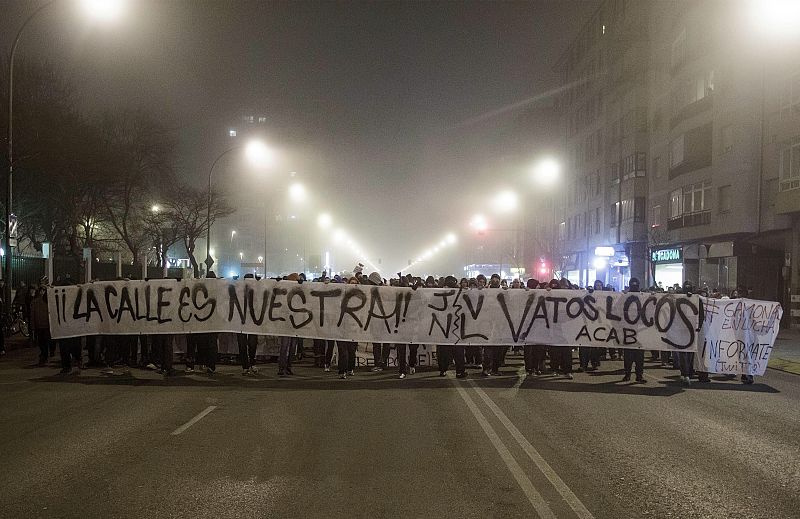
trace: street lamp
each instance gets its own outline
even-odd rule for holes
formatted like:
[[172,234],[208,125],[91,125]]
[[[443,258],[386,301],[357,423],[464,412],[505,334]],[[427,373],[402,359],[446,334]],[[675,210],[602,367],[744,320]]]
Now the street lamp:
[[797,36],[800,22],[800,4],[795,0],[755,0],[750,2],[750,15],[753,19],[762,35],[766,37],[773,37],[777,35],[781,38],[788,36]]
[[558,179],[560,175],[560,167],[557,161],[548,158],[541,161],[533,167],[533,173],[534,179],[540,184],[549,186],[554,184]]
[[517,208],[518,202],[518,196],[512,189],[506,189],[497,193],[492,201],[492,205],[495,211],[499,213],[508,213],[513,211]]
[[330,228],[332,224],[332,218],[330,214],[327,213],[323,213],[318,216],[317,221],[318,224],[321,229],[326,230]]
[[292,201],[297,202],[304,202],[307,197],[307,193],[305,188],[301,183],[295,183],[289,186],[289,196]]
[[[6,224],[4,242],[6,254],[5,261],[4,278],[6,282],[4,295],[5,301],[10,301],[12,285],[12,261],[13,251],[11,245],[11,236],[12,226],[11,221],[13,196],[13,109],[14,87],[14,67],[16,52],[25,28],[43,11],[57,2],[52,0],[43,4],[31,13],[20,26],[13,40],[8,60],[7,105],[7,165],[5,218]],[[83,4],[86,12],[92,17],[108,21],[121,15],[123,0],[85,0]],[[10,315],[11,305],[7,304],[5,308],[6,315]],[[109,4],[118,4],[113,7]]]
[[214,263],[210,250],[211,218],[212,186],[212,178],[214,169],[218,162],[225,156],[234,151],[245,148],[245,154],[248,160],[255,165],[263,165],[269,162],[273,158],[273,154],[267,146],[262,142],[254,139],[245,145],[238,145],[227,149],[218,155],[210,167],[208,177],[207,212],[207,227],[206,244],[207,256],[205,260],[206,267],[206,272],[209,272]]

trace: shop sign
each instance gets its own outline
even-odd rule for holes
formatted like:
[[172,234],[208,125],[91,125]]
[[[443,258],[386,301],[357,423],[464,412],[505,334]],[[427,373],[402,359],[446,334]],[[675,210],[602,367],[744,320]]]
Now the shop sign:
[[670,248],[668,249],[663,249],[653,250],[651,253],[651,259],[653,263],[674,263],[682,261],[682,248]]

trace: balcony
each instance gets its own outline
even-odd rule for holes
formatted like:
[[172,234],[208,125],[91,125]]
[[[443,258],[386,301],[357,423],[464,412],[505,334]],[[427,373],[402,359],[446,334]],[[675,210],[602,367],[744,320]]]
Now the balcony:
[[709,224],[711,219],[711,210],[698,211],[700,212],[687,213],[677,217],[669,219],[667,223],[667,230],[670,231],[688,227]]

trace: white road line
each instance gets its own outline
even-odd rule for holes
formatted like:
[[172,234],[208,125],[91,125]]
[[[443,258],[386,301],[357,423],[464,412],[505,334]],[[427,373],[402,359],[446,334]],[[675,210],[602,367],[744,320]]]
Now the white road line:
[[510,388],[505,392],[507,396],[511,397],[515,397],[519,390],[519,389],[524,382],[527,375],[524,366],[518,369],[517,374],[518,379],[511,388]]
[[211,405],[187,422],[179,427],[170,434],[172,435],[179,435],[217,408],[215,405]]
[[463,387],[456,386],[457,390],[491,442],[528,499],[539,517],[543,519],[556,519],[555,515],[539,492],[536,489],[525,473],[474,402]]
[[501,422],[543,474],[569,505],[578,516],[583,519],[594,519],[594,517],[577,497],[518,429],[508,418],[502,411],[480,387],[477,387],[473,381],[469,381],[471,386],[484,402]]

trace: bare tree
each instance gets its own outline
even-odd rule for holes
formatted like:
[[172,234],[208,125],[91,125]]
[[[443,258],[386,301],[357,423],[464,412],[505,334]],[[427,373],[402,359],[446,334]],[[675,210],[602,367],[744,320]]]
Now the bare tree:
[[168,200],[167,205],[170,216],[175,222],[179,238],[183,240],[195,278],[200,276],[199,264],[196,259],[195,254],[197,240],[204,237],[210,225],[213,225],[216,220],[233,214],[235,211],[220,193],[212,191],[211,196],[211,216],[210,221],[207,215],[208,205],[208,195],[207,191],[188,186],[184,186],[177,189],[175,193]]

